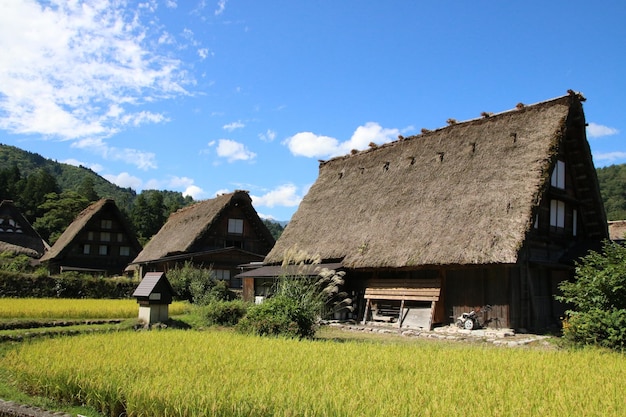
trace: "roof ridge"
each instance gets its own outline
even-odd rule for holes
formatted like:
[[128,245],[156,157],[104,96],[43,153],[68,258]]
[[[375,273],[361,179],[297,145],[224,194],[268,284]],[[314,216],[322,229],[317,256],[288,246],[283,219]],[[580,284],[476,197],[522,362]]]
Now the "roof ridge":
[[394,146],[404,141],[427,137],[429,134],[439,133],[443,130],[462,125],[468,125],[474,123],[481,122],[515,112],[523,112],[543,106],[561,101],[575,99],[582,102],[586,100],[582,93],[572,90],[568,90],[568,94],[561,96],[527,105],[520,102],[514,108],[495,113],[482,112],[481,117],[460,121],[451,118],[447,120],[448,125],[431,130],[427,129],[422,129],[422,133],[404,137],[400,135],[398,139],[390,142],[379,145],[371,146],[367,149],[359,151],[355,150],[348,154],[333,157],[327,160],[319,160],[321,166],[329,162],[343,159],[347,159],[354,156],[372,152],[389,147]]

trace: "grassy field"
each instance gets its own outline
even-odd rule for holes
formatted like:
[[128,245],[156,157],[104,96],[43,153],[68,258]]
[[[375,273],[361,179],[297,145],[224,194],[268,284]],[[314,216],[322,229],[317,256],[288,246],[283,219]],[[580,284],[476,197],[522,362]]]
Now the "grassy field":
[[28,392],[60,400],[88,404],[111,416],[126,412],[128,416],[393,416],[619,416],[626,408],[623,383],[626,379],[626,359],[625,355],[597,350],[544,350],[499,348],[458,343],[407,343],[364,341],[304,341],[251,337],[218,330],[202,331],[167,330],[147,332],[122,332],[33,341],[12,347],[0,361],[0,368],[9,373]]
[[[0,319],[97,319],[130,318],[138,316],[138,305],[135,299],[110,300],[106,299],[50,299],[28,298],[3,298],[0,302]],[[189,310],[189,304],[181,302],[175,302],[170,305],[170,315],[183,314]]]

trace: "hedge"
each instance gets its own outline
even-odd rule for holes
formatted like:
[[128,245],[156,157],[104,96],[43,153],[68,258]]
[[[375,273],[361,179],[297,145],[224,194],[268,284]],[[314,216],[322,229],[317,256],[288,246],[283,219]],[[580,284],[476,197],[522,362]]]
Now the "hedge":
[[98,278],[87,276],[68,275],[52,276],[45,276],[0,270],[0,297],[66,298],[79,298],[112,299],[130,298],[138,284],[135,280],[124,278]]

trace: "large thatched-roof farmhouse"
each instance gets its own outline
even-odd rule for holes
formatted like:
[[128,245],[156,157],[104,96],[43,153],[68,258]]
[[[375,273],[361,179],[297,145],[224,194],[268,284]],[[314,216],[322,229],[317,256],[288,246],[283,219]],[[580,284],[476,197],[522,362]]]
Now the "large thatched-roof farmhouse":
[[223,194],[213,199],[202,201],[171,214],[166,223],[132,262],[126,270],[138,270],[141,277],[148,271],[166,271],[189,260],[196,265],[212,268],[217,278],[227,281],[231,288],[238,289],[242,287],[241,280],[236,278],[240,265],[255,262],[261,262],[273,246],[276,241],[255,210],[248,192],[239,190],[232,193]]
[[489,314],[495,324],[513,328],[540,329],[557,324],[564,307],[554,301],[558,283],[573,276],[573,260],[608,237],[606,218],[586,134],[581,95],[571,92],[566,96],[532,105],[518,105],[515,109],[464,122],[449,121],[449,126],[406,138],[320,163],[318,178],[265,261],[266,265],[279,265],[286,250],[295,246],[330,263],[340,262],[346,273],[346,289],[355,295],[358,319],[370,320],[391,315],[403,305],[403,313],[425,310],[428,324],[449,323],[462,313],[487,304],[493,307]]
[[80,213],[59,238],[48,252],[41,258],[41,262],[47,265],[51,273],[70,271],[86,272],[101,275],[117,275],[122,274],[126,266],[141,250],[141,246],[131,228],[116,204],[114,200],[104,198],[92,204]]

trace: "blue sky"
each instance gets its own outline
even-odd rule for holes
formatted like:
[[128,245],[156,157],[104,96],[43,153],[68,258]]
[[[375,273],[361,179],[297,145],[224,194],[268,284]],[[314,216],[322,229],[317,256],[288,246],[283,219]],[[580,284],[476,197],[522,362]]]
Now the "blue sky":
[[164,189],[184,192],[199,200],[237,189],[249,190],[258,213],[279,220],[288,220],[317,176],[319,160],[366,148],[371,141],[380,144],[427,129],[445,126],[449,117],[460,121],[479,117],[482,111],[499,112],[514,108],[517,103],[531,104],[566,94],[569,88],[583,93],[587,98],[585,105],[589,139],[596,167],[626,163],[624,92],[626,87],[626,3],[620,1],[362,1],[162,0],[128,1],[121,0],[65,1],[8,0],[0,3],[0,141],[58,161],[86,166],[118,185],[135,189]]

